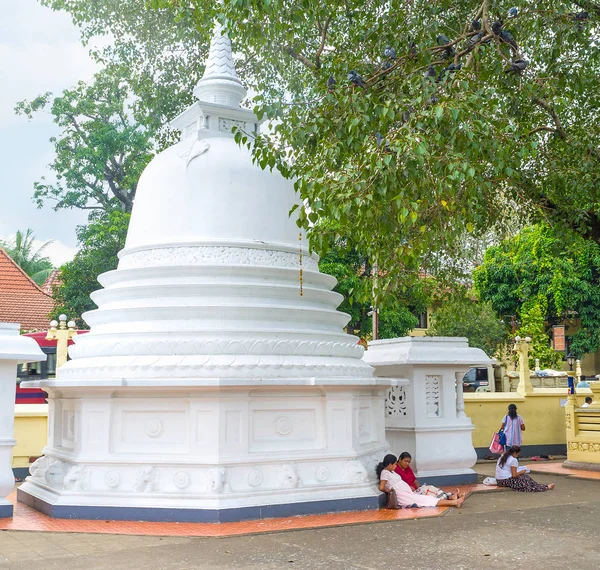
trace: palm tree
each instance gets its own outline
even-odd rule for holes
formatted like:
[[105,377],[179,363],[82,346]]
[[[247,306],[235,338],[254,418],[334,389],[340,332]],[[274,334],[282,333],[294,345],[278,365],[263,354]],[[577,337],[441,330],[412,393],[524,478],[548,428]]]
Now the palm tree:
[[18,231],[13,241],[0,240],[0,247],[3,247],[8,255],[16,262],[31,279],[39,285],[42,285],[54,268],[50,259],[43,255],[44,250],[51,244],[53,240],[47,241],[36,249],[34,242],[35,236],[29,227],[25,232]]

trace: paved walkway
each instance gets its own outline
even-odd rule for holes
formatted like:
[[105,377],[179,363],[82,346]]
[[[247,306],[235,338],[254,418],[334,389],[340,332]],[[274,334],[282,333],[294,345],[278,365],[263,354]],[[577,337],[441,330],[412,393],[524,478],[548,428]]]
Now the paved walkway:
[[[535,478],[541,482],[556,481],[556,490],[539,494],[524,494],[508,491],[472,495],[460,510],[449,509],[442,516],[387,522],[223,538],[172,537],[69,533],[4,531],[0,533],[0,568],[28,569],[41,563],[44,569],[163,569],[264,569],[299,568],[336,570],[405,568],[417,570],[450,568],[477,569],[497,568],[537,570],[565,569],[594,570],[600,566],[600,543],[597,538],[600,524],[600,481],[536,473]],[[489,472],[493,465],[478,466],[482,472]],[[557,468],[542,464],[548,470]]]
[[[182,523],[59,519],[51,518],[16,501],[16,492],[7,497],[14,503],[14,515],[12,519],[0,519],[0,530],[40,531],[47,532],[68,532],[157,536],[172,536],[225,537],[286,531],[405,520],[434,517],[444,514],[450,507],[419,509],[375,510],[334,513],[319,515],[300,516],[216,524],[212,523]],[[478,492],[499,492],[503,489],[481,485],[461,485],[458,489],[468,495]],[[448,490],[454,491],[457,487]]]

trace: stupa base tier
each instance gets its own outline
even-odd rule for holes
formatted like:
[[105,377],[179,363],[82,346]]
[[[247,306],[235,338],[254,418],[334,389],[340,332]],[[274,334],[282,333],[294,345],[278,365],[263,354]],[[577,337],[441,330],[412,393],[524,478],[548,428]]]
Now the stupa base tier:
[[[261,505],[202,508],[190,506],[188,499],[170,500],[168,506],[153,506],[154,502],[146,500],[144,506],[139,505],[140,501],[122,497],[108,505],[104,496],[96,496],[64,497],[57,493],[50,492],[27,481],[17,492],[17,500],[53,518],[97,520],[123,520],[169,522],[198,522],[219,523],[326,513],[378,509],[381,505],[381,494],[372,486],[354,489],[353,496],[330,498],[340,493],[329,493],[327,498],[317,499],[307,493],[303,501],[275,503]],[[285,500],[285,497],[269,497],[270,501],[276,498]]]
[[11,503],[7,500],[2,498],[1,500],[0,498],[0,518],[11,518],[13,515],[13,504]]
[[347,386],[211,388],[206,387],[174,391],[123,387],[110,390],[81,386],[50,389],[49,440],[43,456],[30,467],[30,475],[19,491],[19,500],[52,516],[70,518],[108,518],[130,520],[226,521],[347,510],[378,508],[378,494],[375,467],[387,450],[384,427],[384,386]]

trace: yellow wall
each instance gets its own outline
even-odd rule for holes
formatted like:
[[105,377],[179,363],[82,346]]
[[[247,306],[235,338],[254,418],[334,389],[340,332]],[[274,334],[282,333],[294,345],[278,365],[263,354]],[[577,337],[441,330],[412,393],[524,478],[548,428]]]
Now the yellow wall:
[[48,404],[15,404],[15,414],[14,437],[17,441],[16,445],[13,449],[12,467],[16,468],[29,467],[29,458],[42,455],[42,451],[46,444],[47,438]]
[[[466,415],[470,417],[475,427],[472,437],[474,448],[484,448],[489,446],[494,433],[499,430],[503,418],[506,414],[508,405],[512,403],[517,405],[519,415],[523,418],[527,430],[523,433],[523,445],[533,445],[566,444],[565,408],[560,406],[560,401],[567,399],[567,390],[562,388],[535,389],[533,394],[529,394],[525,397],[514,393],[464,393]],[[591,390],[587,389],[577,395],[579,406],[584,402],[585,396],[591,395]]]

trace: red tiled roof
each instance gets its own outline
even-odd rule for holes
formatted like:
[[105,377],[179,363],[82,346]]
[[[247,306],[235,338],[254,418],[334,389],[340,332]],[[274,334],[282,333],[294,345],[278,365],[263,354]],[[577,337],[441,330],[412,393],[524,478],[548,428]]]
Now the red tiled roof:
[[43,330],[48,328],[50,320],[47,315],[53,310],[53,301],[50,295],[44,292],[8,255],[4,250],[0,247],[0,322],[10,322],[19,323],[23,331]]
[[44,282],[41,287],[42,290],[49,295],[53,295],[53,287],[60,285],[61,281],[61,273],[60,269],[54,269],[49,275]]

